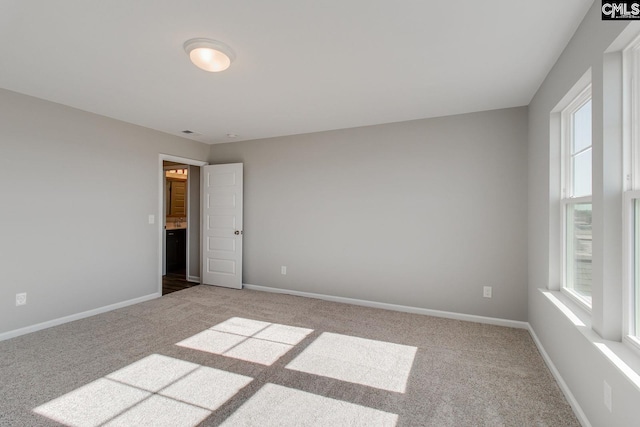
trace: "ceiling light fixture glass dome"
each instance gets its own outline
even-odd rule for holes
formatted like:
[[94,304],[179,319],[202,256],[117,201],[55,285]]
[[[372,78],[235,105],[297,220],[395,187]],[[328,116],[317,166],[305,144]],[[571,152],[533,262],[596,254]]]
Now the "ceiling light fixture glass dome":
[[231,48],[225,44],[215,40],[203,38],[196,38],[185,41],[184,48],[194,65],[208,72],[219,72],[227,69],[235,58],[235,54]]

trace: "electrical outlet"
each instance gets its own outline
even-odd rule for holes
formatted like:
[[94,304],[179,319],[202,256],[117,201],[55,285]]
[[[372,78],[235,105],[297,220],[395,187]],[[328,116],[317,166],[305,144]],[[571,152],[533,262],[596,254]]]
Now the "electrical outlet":
[[281,266],[281,275],[286,275],[287,273],[287,267],[285,266]]
[[605,381],[604,382],[604,403],[605,407],[610,411],[608,412],[612,412],[612,390],[610,385]]
[[27,301],[27,294],[25,293],[19,293],[17,294],[16,295],[16,306],[26,305]]
[[483,291],[483,297],[486,298],[492,298],[492,287],[488,286],[484,286]]

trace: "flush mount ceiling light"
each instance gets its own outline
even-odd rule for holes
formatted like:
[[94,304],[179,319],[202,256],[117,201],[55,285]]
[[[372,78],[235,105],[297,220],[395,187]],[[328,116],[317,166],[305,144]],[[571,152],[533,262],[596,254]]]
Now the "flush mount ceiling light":
[[225,44],[215,40],[203,38],[196,38],[185,41],[184,48],[190,59],[196,66],[206,71],[213,72],[218,72],[226,70],[235,58],[235,54],[231,48]]

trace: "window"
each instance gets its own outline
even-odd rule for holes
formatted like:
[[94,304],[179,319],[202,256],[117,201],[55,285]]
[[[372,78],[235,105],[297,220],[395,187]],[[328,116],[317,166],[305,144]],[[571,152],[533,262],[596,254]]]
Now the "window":
[[637,193],[633,200],[634,222],[634,234],[633,238],[634,242],[633,254],[634,274],[634,278],[631,289],[632,303],[633,306],[631,311],[633,324],[629,331],[632,338],[640,345],[640,199]]
[[625,171],[624,169],[625,196],[623,238],[624,246],[625,275],[624,301],[625,299],[624,333],[628,341],[640,348],[640,88],[638,84],[640,76],[640,40],[636,40],[623,51],[624,71],[624,92],[629,95],[624,101],[624,114],[627,125],[626,130],[624,157]]
[[[640,350],[640,191],[634,190],[630,184],[630,189],[625,192],[625,223],[623,228],[624,232],[624,257],[626,274],[624,295],[625,303],[625,319],[624,332],[627,337],[627,340],[636,345]],[[628,178],[632,178],[628,173]],[[637,165],[635,170],[638,170]]]
[[589,85],[561,112],[562,139],[561,192],[562,196],[563,236],[563,290],[585,307],[591,308],[592,260],[592,114],[591,86]]

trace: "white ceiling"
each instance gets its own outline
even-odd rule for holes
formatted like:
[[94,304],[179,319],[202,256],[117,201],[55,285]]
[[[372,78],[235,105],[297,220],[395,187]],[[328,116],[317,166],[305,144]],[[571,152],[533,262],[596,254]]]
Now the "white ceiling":
[[[237,140],[263,138],[527,105],[586,13],[593,0],[457,0],[235,0],[0,0],[0,87],[177,135],[186,128],[203,135],[191,138],[208,143],[229,142],[228,133],[238,134]],[[234,48],[237,58],[229,70],[221,73],[206,73],[191,64],[181,45],[194,36],[220,40]]]

